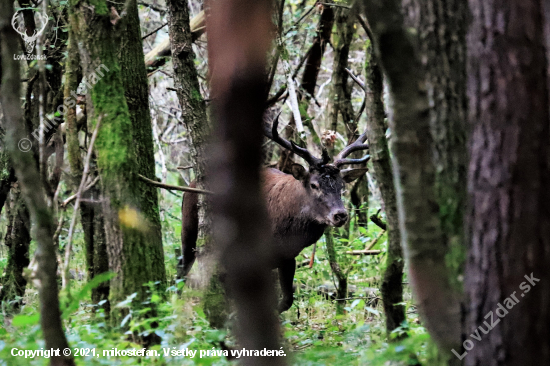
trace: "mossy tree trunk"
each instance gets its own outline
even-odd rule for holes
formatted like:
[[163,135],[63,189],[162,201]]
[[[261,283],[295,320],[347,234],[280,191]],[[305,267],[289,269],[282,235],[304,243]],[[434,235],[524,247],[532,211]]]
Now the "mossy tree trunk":
[[[6,234],[4,238],[4,243],[8,248],[8,262],[1,282],[3,286],[0,290],[0,302],[7,301],[12,301],[24,296],[27,281],[23,274],[23,270],[28,267],[29,263],[30,227],[30,220],[29,213],[21,196],[21,191],[17,183],[14,183],[9,197],[5,204],[7,221]],[[18,308],[22,303],[16,302],[11,308]]]
[[[91,201],[100,201],[100,191],[96,184],[82,195],[90,202],[80,202],[80,216],[84,234],[88,280],[92,279],[95,275],[107,272],[109,270],[102,209],[100,204]],[[79,141],[80,126],[77,122],[76,109],[76,104],[71,104],[64,116],[66,127],[66,139],[69,163],[71,172],[70,181],[74,191],[77,191],[82,179],[83,163],[81,151],[86,149],[81,149]],[[80,59],[74,27],[75,17],[70,15],[68,51],[65,66],[64,98],[74,99],[72,92],[76,91],[82,78],[80,66]],[[109,292],[109,283],[105,282],[92,289],[91,297],[94,304],[104,300],[108,300]],[[97,171],[93,168],[91,176],[98,175]],[[104,305],[106,310],[109,309],[108,302]],[[95,158],[91,165],[96,165]]]
[[460,321],[459,296],[450,284],[449,273],[445,262],[447,251],[444,245],[444,235],[442,231],[438,196],[436,192],[436,166],[433,160],[432,148],[433,144],[430,126],[430,109],[424,70],[417,50],[404,23],[400,1],[393,0],[365,1],[363,3],[374,38],[374,42],[380,63],[387,77],[392,101],[392,107],[389,120],[392,131],[392,162],[396,185],[399,219],[404,252],[408,261],[410,281],[420,313],[428,329],[442,350],[449,350],[460,343]]
[[[124,18],[111,22],[111,15],[113,11],[104,0],[92,3],[71,1],[71,5],[75,20],[75,31],[79,40],[79,48],[84,74],[90,76],[89,84],[93,86],[87,98],[87,110],[89,118],[90,131],[94,130],[97,123],[101,123],[96,143],[98,169],[102,179],[102,201],[109,267],[117,276],[111,280],[110,296],[111,304],[115,304],[134,292],[139,294],[138,299],[145,300],[146,292],[143,284],[152,281],[158,281],[164,286],[166,279],[162,247],[158,237],[158,221],[151,220],[155,200],[150,197],[142,197],[145,190],[136,175],[148,169],[143,160],[138,161],[137,154],[144,145],[138,147],[135,140],[141,132],[136,132],[138,126],[132,125],[132,115],[129,110],[125,95],[124,80],[125,75],[121,70],[117,56],[120,44],[112,35],[119,34],[125,29],[125,23],[136,17],[135,3],[129,3],[129,7],[122,12]],[[147,162],[149,157],[143,157]],[[151,206],[143,205],[148,202]]]
[[[134,148],[134,159],[136,166],[133,172],[155,180],[155,162],[153,136],[151,119],[147,73],[145,66],[140,24],[137,4],[136,0],[126,1],[127,13],[120,30],[121,34],[119,60],[126,101],[130,115]],[[148,248],[148,268],[151,272],[150,280],[159,281],[164,284],[166,280],[166,276],[159,209],[159,202],[157,188],[139,180],[137,184],[138,193],[136,203],[147,224],[147,232],[145,237]],[[138,250],[133,253],[139,255]]]
[[403,304],[403,272],[404,264],[398,215],[397,200],[394,183],[391,158],[385,133],[386,129],[384,120],[385,116],[383,101],[383,78],[381,69],[373,53],[373,47],[371,42],[367,40],[366,59],[366,90],[367,136],[369,143],[369,152],[371,156],[375,176],[384,204],[388,236],[388,245],[386,263],[381,290],[383,305],[386,316],[386,330],[389,338],[392,331],[401,325],[405,318],[405,308]]

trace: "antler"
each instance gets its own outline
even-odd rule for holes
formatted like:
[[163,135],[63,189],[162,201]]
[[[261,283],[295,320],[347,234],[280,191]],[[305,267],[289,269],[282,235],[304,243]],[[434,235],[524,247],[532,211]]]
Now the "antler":
[[264,135],[284,148],[293,152],[297,155],[301,157],[311,166],[319,166],[327,164],[331,160],[325,148],[323,151],[322,158],[318,158],[311,154],[307,149],[300,147],[293,142],[287,140],[283,138],[279,135],[277,129],[278,127],[280,112],[275,119],[270,130],[268,126],[264,126]]
[[26,36],[26,34],[25,30],[21,31],[20,32],[19,27],[21,24],[19,23],[18,14],[19,16],[19,11],[16,11],[12,17],[12,21],[11,23],[13,28],[16,32],[22,36]]
[[359,159],[346,159],[345,157],[351,153],[355,151],[364,150],[369,148],[368,144],[364,144],[367,138],[366,132],[360,135],[356,141],[349,145],[340,152],[334,159],[334,165],[338,168],[344,165],[349,164],[358,164],[366,162],[370,159],[370,155],[366,155]]

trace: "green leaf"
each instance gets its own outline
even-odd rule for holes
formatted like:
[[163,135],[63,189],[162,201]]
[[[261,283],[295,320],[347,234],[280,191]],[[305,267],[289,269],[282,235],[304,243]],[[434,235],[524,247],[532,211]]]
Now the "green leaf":
[[15,315],[12,321],[12,325],[17,327],[21,326],[30,325],[35,325],[39,323],[40,318],[40,314],[36,313],[38,314],[30,315]]

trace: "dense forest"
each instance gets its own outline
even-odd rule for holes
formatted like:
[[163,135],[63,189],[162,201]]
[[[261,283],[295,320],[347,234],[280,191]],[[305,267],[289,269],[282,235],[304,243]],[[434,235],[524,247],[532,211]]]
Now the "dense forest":
[[550,365],[550,99],[550,2],[546,0],[270,0],[0,0],[0,366],[39,365],[356,365],[503,366]]

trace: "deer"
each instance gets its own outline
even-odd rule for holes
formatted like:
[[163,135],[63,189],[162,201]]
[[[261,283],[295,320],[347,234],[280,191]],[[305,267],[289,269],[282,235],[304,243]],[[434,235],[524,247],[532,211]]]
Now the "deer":
[[[335,156],[331,163],[327,149],[323,149],[321,158],[314,156],[311,152],[280,136],[278,132],[278,116],[270,128],[266,126],[263,131],[267,138],[300,157],[308,164],[308,170],[300,164],[292,164],[290,175],[274,168],[264,168],[263,173],[263,192],[270,221],[273,247],[272,268],[278,270],[279,280],[282,296],[277,308],[280,314],[292,306],[294,299],[294,289],[293,284],[296,267],[296,258],[302,250],[316,243],[321,237],[327,227],[342,227],[347,221],[349,216],[341,197],[345,183],[350,183],[365,174],[368,168],[355,168],[341,169],[346,165],[363,164],[371,158],[368,154],[356,159],[346,157],[353,152],[368,149],[365,132]],[[183,278],[189,273],[196,258],[196,244],[198,233],[198,193],[185,192],[182,202],[182,258],[178,266],[178,277]],[[195,187],[195,181],[189,187]]]

